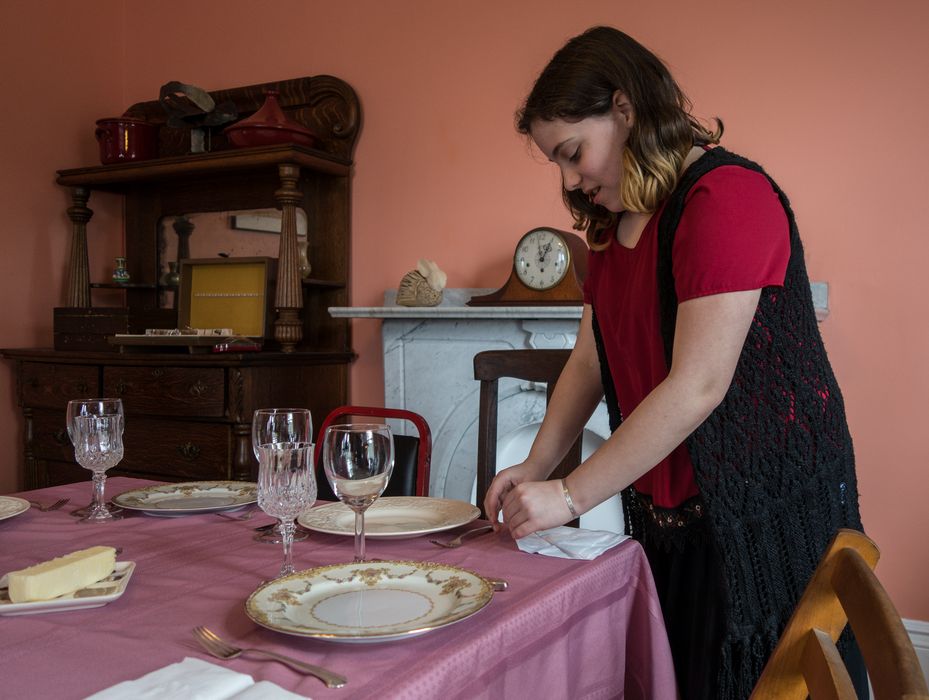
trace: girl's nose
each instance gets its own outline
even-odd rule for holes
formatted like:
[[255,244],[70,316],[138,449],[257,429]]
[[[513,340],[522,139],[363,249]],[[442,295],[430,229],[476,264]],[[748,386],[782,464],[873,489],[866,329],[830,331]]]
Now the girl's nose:
[[562,168],[563,185],[565,189],[569,191],[577,189],[581,187],[582,177],[577,171],[571,168]]

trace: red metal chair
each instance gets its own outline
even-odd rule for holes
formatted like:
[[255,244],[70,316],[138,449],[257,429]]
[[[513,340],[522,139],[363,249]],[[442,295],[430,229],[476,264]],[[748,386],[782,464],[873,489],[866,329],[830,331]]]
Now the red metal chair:
[[354,406],[350,405],[336,408],[325,419],[320,427],[315,449],[315,462],[317,466],[317,480],[319,488],[319,499],[324,500],[338,500],[332,493],[322,467],[321,456],[322,443],[326,428],[333,423],[344,422],[339,419],[351,416],[383,419],[384,418],[406,420],[414,424],[418,432],[418,436],[394,435],[394,449],[395,463],[393,473],[383,496],[428,496],[431,458],[431,431],[424,418],[417,413],[404,409]]

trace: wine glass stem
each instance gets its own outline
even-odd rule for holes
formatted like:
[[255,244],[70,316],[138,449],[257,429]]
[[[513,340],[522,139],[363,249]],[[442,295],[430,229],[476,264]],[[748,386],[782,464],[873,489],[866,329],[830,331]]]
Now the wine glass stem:
[[365,539],[364,516],[364,510],[357,510],[355,513],[355,535],[354,539],[355,545],[355,562],[361,562],[365,561]]
[[105,472],[101,471],[93,471],[93,511],[105,511],[106,509],[104,495],[104,491],[106,476]]
[[294,572],[292,553],[292,548],[296,526],[293,519],[280,520],[280,526],[284,552],[284,561],[281,568],[280,576],[288,575]]

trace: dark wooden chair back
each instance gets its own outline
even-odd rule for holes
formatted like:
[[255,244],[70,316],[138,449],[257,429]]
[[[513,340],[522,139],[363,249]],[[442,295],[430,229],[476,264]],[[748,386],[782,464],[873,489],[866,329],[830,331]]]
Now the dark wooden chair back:
[[762,674],[751,696],[753,700],[795,700],[827,698],[838,700],[854,700],[856,696],[851,679],[835,645],[836,641],[848,622],[854,632],[864,658],[876,700],[908,698],[912,700],[929,698],[929,691],[916,654],[899,614],[873,571],[880,553],[874,542],[860,532],[842,529],[837,533],[811,579]]
[[414,424],[417,430],[418,436],[394,435],[394,469],[383,496],[428,496],[429,489],[432,441],[430,427],[420,414],[404,409],[355,406],[343,406],[335,409],[327,416],[320,427],[315,450],[315,462],[317,470],[318,498],[322,500],[339,500],[332,492],[324,473],[321,461],[322,442],[327,426],[352,416],[381,419],[385,418],[406,420]]
[[[547,383],[546,400],[547,404],[571,351],[558,349],[495,350],[478,353],[474,359],[474,369],[475,379],[481,381],[478,426],[477,483],[477,504],[483,512],[483,500],[496,472],[498,397],[498,380],[502,378],[512,378],[524,381]],[[581,463],[582,438],[579,437],[549,478],[553,479],[565,477]],[[568,524],[577,526],[577,519]]]

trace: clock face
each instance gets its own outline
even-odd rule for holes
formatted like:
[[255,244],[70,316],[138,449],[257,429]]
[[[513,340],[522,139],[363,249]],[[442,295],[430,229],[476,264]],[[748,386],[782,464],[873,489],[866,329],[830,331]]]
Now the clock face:
[[570,264],[570,251],[563,238],[555,231],[542,228],[531,231],[523,236],[517,246],[514,258],[514,269],[520,281],[531,289],[544,290],[554,287],[564,278]]

